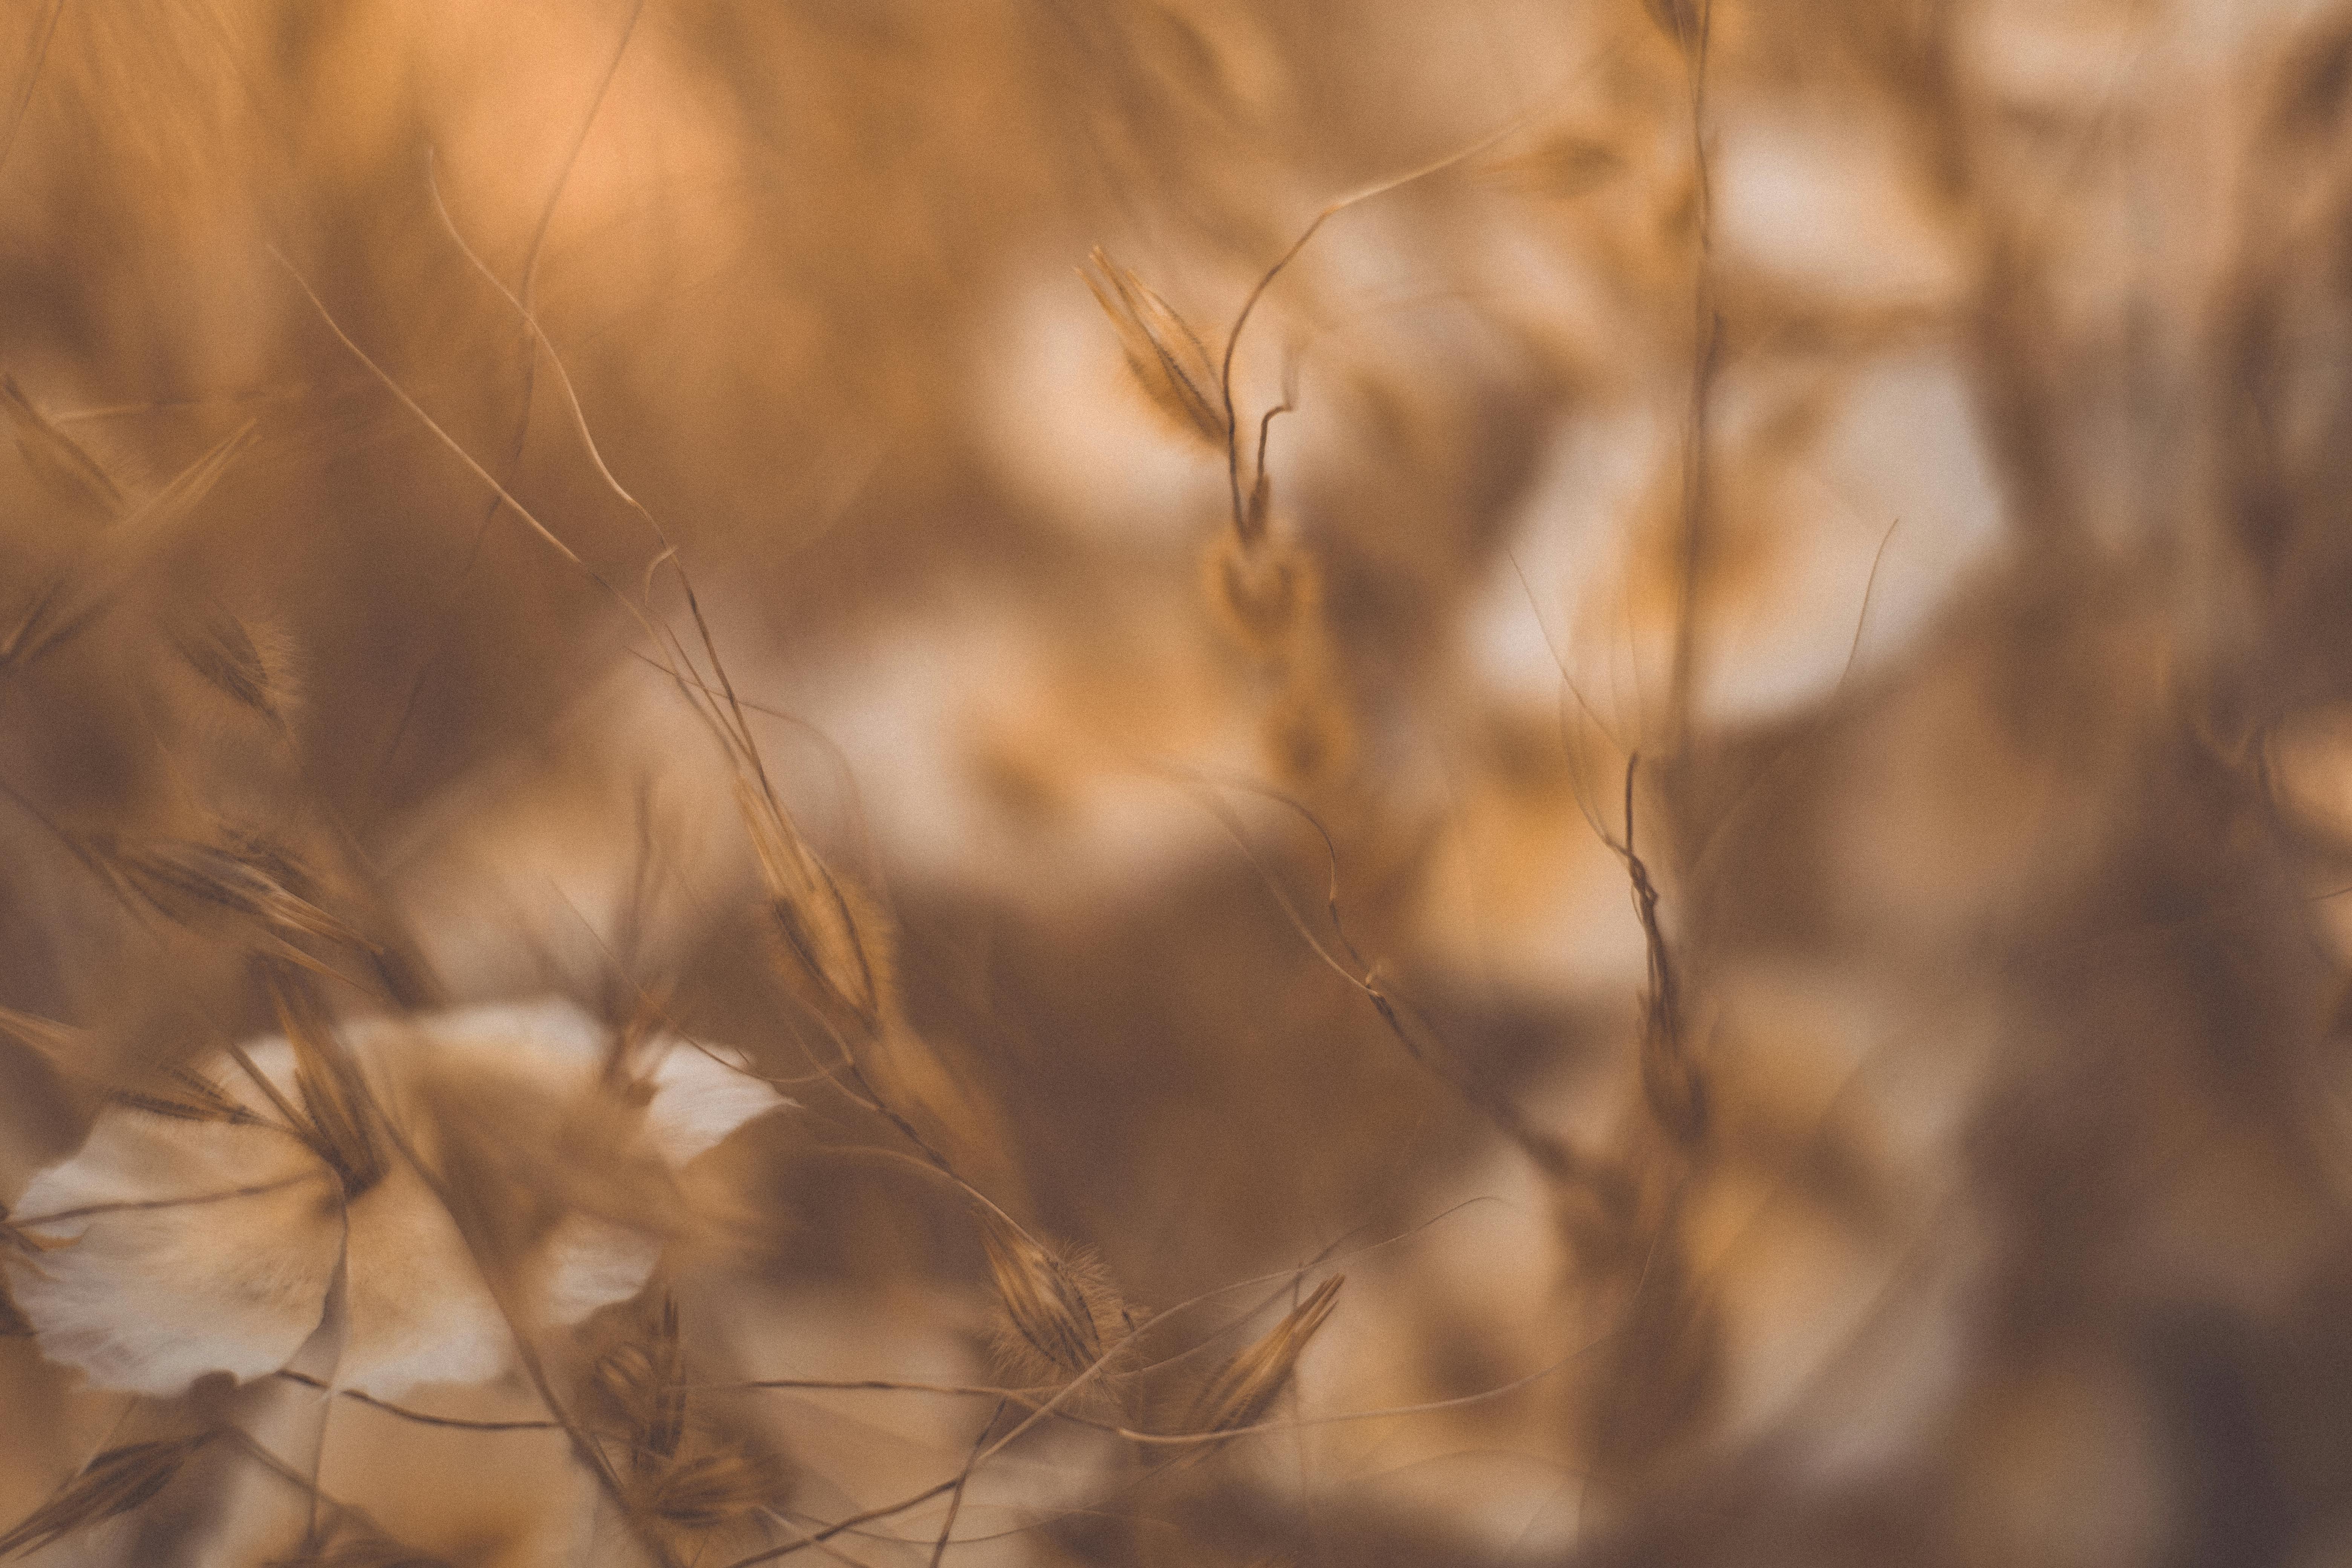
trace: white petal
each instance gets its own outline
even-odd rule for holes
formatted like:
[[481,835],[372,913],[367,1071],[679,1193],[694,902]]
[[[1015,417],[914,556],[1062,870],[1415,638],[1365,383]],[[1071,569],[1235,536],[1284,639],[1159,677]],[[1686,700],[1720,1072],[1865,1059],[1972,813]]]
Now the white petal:
[[763,1079],[751,1076],[740,1054],[672,1039],[656,1043],[656,1050],[667,1047],[652,1075],[654,1093],[646,1110],[647,1127],[661,1152],[675,1164],[682,1164],[709,1150],[745,1122],[761,1114],[793,1104]]
[[[176,1120],[124,1106],[102,1111],[79,1153],[36,1177],[16,1206],[16,1221],[44,1237],[74,1237],[72,1244],[34,1258],[8,1258],[9,1287],[49,1359],[81,1369],[94,1386],[171,1396],[207,1372],[225,1371],[242,1380],[277,1371],[319,1324],[341,1239],[335,1185],[325,1168],[289,1135],[267,1128]],[[43,1216],[124,1202],[159,1206],[114,1209],[44,1225]]]
[[395,1398],[418,1383],[485,1381],[506,1373],[512,1361],[512,1335],[462,1236],[433,1191],[404,1160],[394,1159],[381,1182],[351,1204],[347,1286],[350,1323],[337,1377],[338,1384],[380,1398]]
[[659,1238],[574,1213],[560,1222],[547,1242],[541,1303],[546,1323],[569,1328],[602,1307],[629,1299],[642,1289],[658,1259],[662,1245]]
[[414,1021],[417,1035],[439,1047],[490,1057],[513,1058],[556,1069],[576,1081],[602,1066],[609,1033],[605,1026],[572,1000],[551,995],[527,1002],[484,1005],[433,1015]]

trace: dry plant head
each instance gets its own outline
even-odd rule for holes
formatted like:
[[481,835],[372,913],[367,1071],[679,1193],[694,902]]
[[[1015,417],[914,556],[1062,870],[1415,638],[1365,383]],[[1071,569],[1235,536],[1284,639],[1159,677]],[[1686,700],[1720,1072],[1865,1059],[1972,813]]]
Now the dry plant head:
[[1117,264],[1101,247],[1095,247],[1080,273],[1097,301],[1114,326],[1134,380],[1152,406],[1181,429],[1222,452],[1228,439],[1228,426],[1220,401],[1220,373],[1207,348],[1192,329],[1132,271]]
[[[367,1087],[359,1070],[335,1036],[332,1023],[307,973],[262,965],[262,982],[284,1036],[293,1049],[299,1108],[279,1102],[282,1115],[334,1173],[347,1199],[361,1196],[383,1178],[389,1154]],[[245,1058],[240,1060],[253,1082],[273,1099],[279,1099],[274,1085]]]
[[90,521],[109,521],[121,515],[128,507],[125,496],[109,471],[79,443],[38,410],[11,374],[0,373],[0,405],[5,405],[15,432],[16,444],[28,467],[51,498]]
[[320,1539],[304,1543],[291,1553],[270,1559],[264,1568],[453,1568],[447,1560],[414,1550],[363,1526],[346,1523],[325,1533]]
[[155,565],[200,513],[202,504],[250,441],[256,426],[249,422],[222,440],[164,485],[76,545],[65,565],[51,574],[0,639],[0,668],[24,668],[92,627],[120,601],[141,575]]
[[598,1358],[592,1370],[592,1384],[598,1401],[624,1436],[635,1466],[664,1464],[677,1456],[686,1430],[688,1390],[677,1303],[668,1291],[659,1292],[657,1310],[635,1317],[636,1332]]
[[109,1449],[98,1455],[54,1497],[0,1538],[0,1560],[47,1547],[102,1521],[131,1511],[159,1494],[217,1434],[207,1432],[177,1438],[151,1440]]
[[789,1478],[778,1461],[741,1443],[729,1443],[712,1435],[698,1435],[696,1442],[662,1463],[633,1471],[623,1488],[625,1503],[665,1528],[695,1536],[740,1522],[777,1500],[788,1487]]
[[1345,1275],[1328,1277],[1263,1336],[1239,1353],[1198,1392],[1182,1424],[1186,1432],[1207,1434],[1230,1431],[1256,1424],[1288,1384],[1299,1358],[1333,1311]]
[[593,1405],[622,1451],[624,1504],[663,1530],[695,1535],[723,1529],[777,1501],[792,1483],[789,1468],[772,1449],[707,1410],[693,1396],[675,1298],[663,1290],[651,1310],[635,1312],[627,1339],[598,1357],[589,1375]]
[[467,7],[264,0],[26,0],[0,16],[0,1552],[94,1568],[568,1568],[1864,1565],[2324,1568],[2352,1557],[2352,0],[1465,0],[520,1]]
[[982,1238],[991,1277],[1012,1332],[999,1336],[1013,1364],[1042,1363],[1046,1377],[1057,1383],[1092,1371],[1131,1329],[1130,1317],[1098,1258],[1049,1247],[990,1207],[977,1211]]
[[250,621],[217,608],[177,634],[173,645],[193,671],[220,693],[283,731],[298,701],[299,689],[292,663],[290,644],[280,631],[265,623]]
[[83,1041],[83,1032],[56,1021],[14,1008],[0,1009],[0,1035],[14,1040],[54,1068],[71,1059]]
[[382,950],[353,926],[321,905],[321,883],[293,849],[257,827],[226,824],[213,838],[125,837],[104,830],[83,835],[74,848],[121,897],[184,926],[227,928],[260,957],[333,981],[339,976],[329,954],[364,962],[381,956]]
[[[257,1125],[261,1119],[229,1096],[217,1082],[197,1068],[183,1064],[171,1064],[158,1068],[140,1084],[115,1089],[109,1097],[114,1104],[173,1120],[236,1125]],[[351,1128],[351,1142],[341,1151],[355,1173],[367,1167],[371,1157],[360,1145],[357,1123]],[[301,1125],[308,1118],[301,1118],[293,1124]]]
[[889,972],[886,932],[877,910],[813,852],[774,798],[740,773],[734,783],[738,806],[756,853],[774,937],[780,945],[785,974],[820,1013],[841,1013],[870,1030],[885,1017]]

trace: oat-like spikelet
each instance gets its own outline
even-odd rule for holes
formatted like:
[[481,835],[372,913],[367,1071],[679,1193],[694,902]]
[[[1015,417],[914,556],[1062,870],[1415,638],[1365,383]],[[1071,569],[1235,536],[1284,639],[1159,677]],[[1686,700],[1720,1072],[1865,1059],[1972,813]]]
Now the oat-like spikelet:
[[207,451],[152,496],[99,531],[79,549],[72,562],[45,584],[0,638],[0,666],[26,666],[97,622],[141,572],[158,559],[175,531],[189,519],[224,475],[251,436],[255,426],[249,422]]
[[880,1023],[888,992],[887,951],[878,913],[815,856],[782,809],[750,779],[738,775],[735,784],[739,808],[754,848],[774,931],[789,961],[787,973],[821,1010],[845,1009],[870,1030]]
[[184,629],[174,638],[174,647],[194,673],[230,700],[283,728],[299,694],[291,665],[289,644],[274,627],[219,611]]
[[215,842],[173,838],[137,839],[104,833],[84,835],[76,844],[87,862],[109,879],[117,891],[180,923],[193,925],[209,917],[244,927],[245,937],[257,953],[332,978],[333,971],[311,952],[315,942],[370,957],[381,951],[352,926],[320,905],[317,881],[291,851],[259,831],[230,828]]
[[1126,1335],[1130,1316],[1098,1261],[1085,1254],[1073,1255],[1053,1250],[992,1210],[981,1210],[981,1233],[992,1276],[1012,1331],[1001,1338],[1011,1361],[1042,1358],[1047,1375],[1064,1379],[1087,1371]]
[[0,1007],[0,1035],[15,1039],[53,1066],[58,1065],[65,1056],[81,1038],[81,1031],[56,1021],[10,1008]]
[[[302,975],[264,969],[264,982],[283,1032],[293,1050],[306,1138],[341,1181],[346,1198],[356,1197],[373,1186],[383,1175],[385,1155],[366,1089],[355,1064],[335,1037],[324,1006]],[[257,1085],[268,1081],[256,1074]]]
[[726,1527],[777,1497],[790,1481],[787,1468],[779,1458],[690,1408],[684,1352],[676,1300],[665,1292],[650,1321],[635,1338],[598,1358],[590,1375],[591,1396],[626,1448],[622,1500],[642,1518],[668,1530],[699,1533]]
[[102,465],[37,407],[10,374],[0,374],[0,406],[5,406],[15,429],[16,444],[34,477],[56,498],[70,507],[110,520],[121,514],[127,503],[121,490]]
[[[105,1098],[113,1104],[179,1121],[252,1124],[259,1120],[198,1068],[184,1063],[165,1063],[128,1083],[104,1083]],[[90,1075],[74,1063],[74,1055],[87,1037],[87,1031],[13,1009],[0,1007],[0,1035],[18,1040],[53,1070],[68,1078],[87,1079]]]
[[1223,451],[1229,429],[1216,393],[1221,382],[1205,345],[1174,310],[1131,271],[1115,263],[1099,245],[1094,248],[1080,275],[1116,329],[1134,378],[1151,403],[1176,424]]
[[110,1097],[113,1103],[172,1120],[247,1125],[257,1123],[260,1119],[231,1098],[217,1083],[196,1068],[184,1064],[164,1067],[139,1084],[115,1089]]
[[695,1447],[665,1461],[635,1470],[624,1485],[623,1496],[633,1509],[671,1529],[698,1532],[716,1530],[747,1516],[779,1495],[786,1479],[779,1463],[740,1444],[726,1442],[710,1434],[697,1433]]
[[86,1527],[135,1510],[161,1491],[215,1435],[210,1431],[183,1437],[136,1443],[101,1452],[57,1496],[0,1538],[0,1560],[53,1543]]
[[595,1396],[625,1435],[635,1461],[665,1461],[676,1457],[685,1431],[687,1400],[677,1310],[675,1300],[665,1291],[658,1312],[646,1332],[600,1357],[592,1371],[591,1384]]
[[1200,1434],[1226,1431],[1255,1424],[1287,1383],[1302,1352],[1332,1312],[1345,1276],[1328,1279],[1259,1340],[1240,1353],[1200,1391],[1184,1423],[1187,1430]]

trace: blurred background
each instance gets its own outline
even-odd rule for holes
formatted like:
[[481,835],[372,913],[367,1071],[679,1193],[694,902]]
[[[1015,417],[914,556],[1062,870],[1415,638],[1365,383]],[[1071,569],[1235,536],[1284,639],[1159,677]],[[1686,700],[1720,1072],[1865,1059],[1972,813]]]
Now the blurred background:
[[79,1496],[71,1528],[25,1552],[57,1563],[1276,1564],[2352,1564],[2352,1199],[2344,1001],[2352,873],[2352,11],[2326,0],[16,0],[0,37],[0,1196],[9,1203],[156,1074],[288,1026],[257,972],[296,962],[343,1021],[561,996],[607,1024],[728,1047],[796,1101],[695,1163],[696,1214],[638,1300],[533,1333],[581,1408],[666,1309],[676,1391],[734,1468],[618,1491],[523,1375],[406,1395],[451,1426],[339,1400],[288,1479],[225,1443],[120,1508],[89,1500],[87,1464],[131,1436],[274,1431],[325,1396],[281,1377],[124,1403],[12,1307],[0,1355],[0,1528]]

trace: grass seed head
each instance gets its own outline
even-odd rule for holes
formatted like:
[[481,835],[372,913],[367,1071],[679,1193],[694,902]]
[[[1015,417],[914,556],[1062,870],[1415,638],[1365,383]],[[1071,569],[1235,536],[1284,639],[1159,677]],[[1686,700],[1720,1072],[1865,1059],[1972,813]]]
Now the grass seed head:
[[5,407],[15,429],[17,447],[35,477],[49,493],[68,507],[108,521],[121,514],[127,503],[121,489],[101,464],[34,405],[11,374],[0,374],[0,406]]
[[981,1230],[991,1274],[1012,1326],[1020,1340],[1064,1375],[1078,1375],[1102,1358],[1105,1347],[1093,1296],[1107,1293],[1097,1279],[1092,1292],[1084,1269],[1059,1256],[992,1210],[982,1210]]
[[159,1493],[214,1436],[208,1432],[184,1437],[142,1442],[110,1449],[97,1456],[66,1488],[0,1539],[0,1559],[48,1545],[84,1528],[134,1510]]
[[1327,1279],[1258,1341],[1236,1356],[1196,1397],[1186,1423],[1188,1430],[1202,1433],[1228,1431],[1255,1424],[1290,1379],[1299,1357],[1332,1311],[1345,1276],[1334,1276]]
[[787,978],[821,1011],[845,1010],[869,1028],[879,1023],[888,992],[887,943],[878,912],[818,859],[781,809],[749,779],[740,775],[734,780],[738,806],[757,857],[774,934],[782,947]]
[[193,671],[232,701],[282,727],[298,698],[288,643],[274,628],[223,612],[206,616],[195,626],[183,629],[174,639],[175,648]]
[[203,1073],[183,1064],[163,1068],[142,1083],[116,1089],[109,1098],[116,1104],[173,1120],[248,1125],[260,1121]]
[[383,1135],[374,1124],[373,1104],[358,1068],[335,1036],[323,1005],[302,974],[265,971],[265,983],[281,1027],[293,1050],[297,1066],[297,1082],[313,1145],[341,1180],[347,1199],[373,1187],[386,1171]]
[[1222,382],[1202,342],[1172,309],[1132,272],[1116,264],[1098,245],[1079,272],[1117,331],[1135,381],[1154,406],[1180,426],[1223,451],[1229,429],[1216,395]]
[[373,958],[381,951],[357,930],[320,905],[317,882],[291,850],[257,830],[229,827],[214,843],[175,838],[134,838],[105,833],[84,835],[77,843],[85,860],[103,873],[119,892],[185,926],[214,917],[244,925],[247,944],[259,955],[332,978],[334,971],[310,950],[315,943]]
[[591,1375],[595,1396],[626,1436],[635,1469],[653,1468],[676,1458],[686,1433],[687,1396],[676,1300],[664,1293],[659,1309],[644,1333],[597,1359]]
[[672,1529],[691,1531],[713,1531],[737,1521],[776,1498],[787,1481],[780,1463],[740,1445],[718,1443],[706,1435],[697,1435],[704,1439],[694,1449],[634,1473],[624,1489],[630,1507]]
[[83,1037],[83,1031],[60,1023],[11,1008],[0,1007],[0,1035],[15,1039],[53,1067],[59,1065]]

